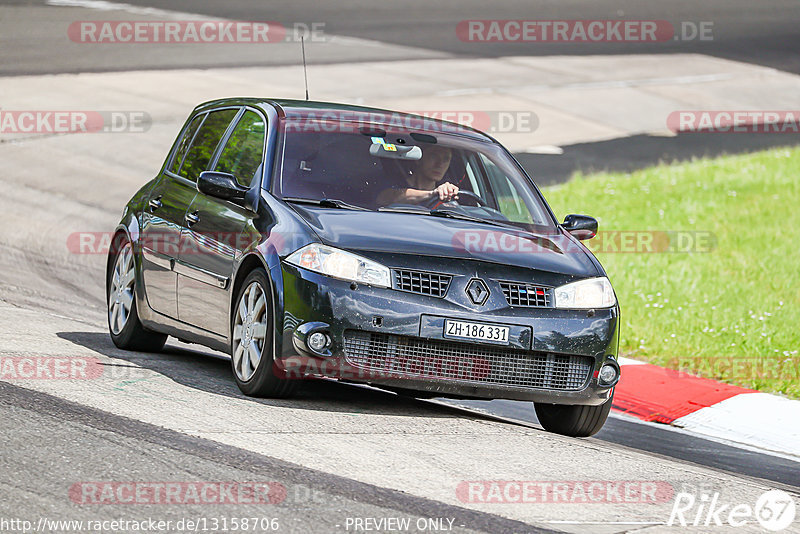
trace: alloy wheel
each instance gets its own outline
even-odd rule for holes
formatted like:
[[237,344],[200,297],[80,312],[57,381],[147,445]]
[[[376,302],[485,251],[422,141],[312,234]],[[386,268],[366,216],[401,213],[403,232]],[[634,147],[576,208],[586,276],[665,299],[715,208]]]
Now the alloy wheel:
[[112,331],[115,335],[119,335],[127,323],[133,304],[135,275],[132,249],[130,243],[125,243],[116,260],[111,280],[108,298],[108,304],[109,324]]
[[243,292],[238,304],[233,329],[233,340],[234,344],[233,357],[234,370],[241,381],[246,382],[252,378],[262,358],[267,331],[267,316],[266,295],[261,285],[254,281]]

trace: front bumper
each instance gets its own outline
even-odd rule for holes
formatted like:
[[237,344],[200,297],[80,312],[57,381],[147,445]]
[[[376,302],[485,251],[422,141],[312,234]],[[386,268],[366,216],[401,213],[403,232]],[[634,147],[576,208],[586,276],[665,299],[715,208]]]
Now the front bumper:
[[[606,361],[616,359],[619,315],[617,308],[592,310],[565,310],[550,308],[495,308],[488,312],[477,306],[385,288],[375,288],[330,278],[283,263],[280,270],[281,283],[277,310],[283,314],[276,324],[277,343],[276,372],[295,379],[322,376],[388,388],[424,392],[425,396],[489,399],[502,398],[548,403],[598,405],[609,399],[613,387],[599,384],[597,376],[600,368]],[[507,325],[511,327],[508,346],[451,340],[443,337],[443,318]],[[309,350],[303,341],[311,331],[318,329],[330,337],[330,345],[319,355]],[[460,291],[456,284],[450,291]]]

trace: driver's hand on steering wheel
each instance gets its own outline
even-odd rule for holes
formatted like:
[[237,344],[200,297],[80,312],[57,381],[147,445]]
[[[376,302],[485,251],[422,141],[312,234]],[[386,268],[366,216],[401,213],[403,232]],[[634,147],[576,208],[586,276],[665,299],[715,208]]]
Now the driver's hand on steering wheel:
[[432,196],[434,199],[438,195],[439,200],[443,202],[447,202],[457,198],[459,192],[459,188],[455,185],[449,182],[445,182],[437,187],[432,191]]

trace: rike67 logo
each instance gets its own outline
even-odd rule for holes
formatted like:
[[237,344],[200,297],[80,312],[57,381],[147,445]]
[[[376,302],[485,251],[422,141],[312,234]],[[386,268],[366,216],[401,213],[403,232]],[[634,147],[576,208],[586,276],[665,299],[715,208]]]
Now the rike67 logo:
[[761,495],[752,506],[748,503],[733,503],[721,501],[719,492],[711,494],[703,493],[698,497],[690,493],[682,492],[676,495],[667,525],[684,527],[689,526],[725,526],[740,527],[756,521],[764,529],[775,532],[787,529],[793,523],[796,512],[795,503],[791,495],[781,490],[770,490]]

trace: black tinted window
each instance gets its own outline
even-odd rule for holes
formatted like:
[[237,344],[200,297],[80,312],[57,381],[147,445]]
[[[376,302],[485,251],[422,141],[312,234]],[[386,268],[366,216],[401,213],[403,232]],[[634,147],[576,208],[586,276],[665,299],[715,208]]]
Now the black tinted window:
[[238,109],[227,109],[209,113],[196,135],[188,151],[178,174],[195,182],[201,172],[207,169],[210,160],[215,150],[231,121],[237,113]]
[[264,120],[256,113],[252,111],[246,111],[239,120],[219,158],[215,170],[233,174],[241,185],[246,187],[250,185],[262,159],[266,126]]

